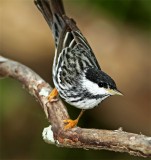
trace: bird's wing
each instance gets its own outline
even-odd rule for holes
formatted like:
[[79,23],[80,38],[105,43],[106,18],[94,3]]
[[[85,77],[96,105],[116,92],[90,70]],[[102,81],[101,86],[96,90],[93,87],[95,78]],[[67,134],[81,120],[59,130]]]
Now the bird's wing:
[[[38,8],[44,16],[48,24],[52,30],[53,35],[55,42],[56,49],[53,66],[53,75],[56,74],[56,70],[58,70],[60,62],[60,60],[64,60],[62,62],[67,65],[68,62],[70,67],[70,58],[66,61],[64,59],[65,56],[69,55],[69,57],[72,55],[78,59],[78,62],[75,63],[77,69],[79,64],[81,71],[85,66],[89,67],[90,66],[95,67],[100,69],[100,67],[91,48],[88,43],[76,25],[75,21],[73,19],[69,18],[65,15],[65,13],[63,5],[62,0],[35,0],[35,3]],[[67,50],[71,50],[68,53]]]
[[[92,54],[89,47],[85,44],[81,43],[75,41],[75,39],[71,40],[69,44],[67,45],[66,46],[67,40],[67,39],[64,40],[66,41],[64,44],[65,46],[59,54],[58,59],[58,63],[56,64],[55,71],[55,78],[60,86],[70,86],[70,82],[71,83],[73,87],[73,83],[75,79],[84,69],[93,67],[97,68],[99,67],[96,62],[97,62],[95,58]],[[67,36],[71,37],[74,34],[70,32],[66,32]],[[75,34],[77,34],[77,33],[73,33]],[[71,33],[72,35],[70,35]]]
[[[83,70],[85,66],[86,67],[93,67],[101,69],[92,50],[87,41],[78,28],[73,20],[65,16],[63,16],[64,23],[64,29],[60,35],[59,40],[57,46],[57,50],[56,50],[58,57],[68,56],[69,57],[73,57],[77,58],[80,68],[79,70]],[[58,31],[60,33],[59,29],[57,29],[62,27],[57,27],[53,29],[56,31],[56,35]],[[56,65],[59,64],[60,59],[58,58],[56,58]],[[70,58],[65,62],[70,64]],[[61,54],[65,51],[66,51],[65,54]],[[76,63],[74,64],[77,66],[79,65]],[[55,18],[58,19],[60,18]],[[62,59],[64,59],[63,57]]]
[[[61,67],[60,64],[62,64],[62,66],[66,66],[69,68],[67,69],[71,68],[71,72],[74,73],[80,73],[84,68],[91,67],[99,68],[100,70],[100,67],[98,63],[92,50],[87,41],[82,34],[78,28],[73,20],[68,18],[68,17],[65,16],[63,17],[65,25],[64,30],[62,30],[62,35],[61,33],[60,37],[57,47],[58,45],[56,52],[57,57],[56,58],[56,62],[55,69],[56,69],[55,73],[57,74],[58,69]],[[57,29],[56,27],[56,31],[57,33]],[[60,18],[55,18],[58,19]]]
[[[62,23],[56,22],[57,26],[57,28],[55,24],[54,26],[54,30],[57,32],[54,34],[58,35],[60,34],[59,41],[57,38],[56,45],[56,51],[53,69],[54,76],[57,81],[58,84],[65,86],[69,86],[71,80],[74,81],[75,77],[77,77],[79,73],[80,73],[86,68],[96,68],[100,69],[100,67],[91,48],[86,40],[80,31],[77,27],[74,21],[65,16],[63,16],[64,24],[64,28],[61,33],[60,32],[59,28],[61,28]],[[59,16],[58,17],[54,19],[61,21]]]
[[55,69],[55,79],[59,85],[60,86],[67,86],[69,87],[71,83],[73,87],[73,85],[75,78],[86,68],[90,67],[90,68],[95,66],[96,68],[95,64],[85,49],[80,44],[76,44],[74,48],[67,47],[63,49],[61,53],[59,54],[58,58],[58,62]]

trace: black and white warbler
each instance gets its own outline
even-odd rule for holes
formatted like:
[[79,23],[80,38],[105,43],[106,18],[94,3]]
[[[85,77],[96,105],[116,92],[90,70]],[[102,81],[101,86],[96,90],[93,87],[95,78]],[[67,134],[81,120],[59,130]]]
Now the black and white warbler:
[[84,110],[91,109],[98,105],[101,101],[108,97],[112,95],[122,95],[117,89],[116,85],[114,81],[111,77],[101,70],[101,69],[89,44],[76,25],[75,21],[72,19],[67,17],[64,10],[63,4],[61,0],[35,0],[35,3],[45,18],[52,31],[55,42],[56,49],[55,54],[53,65],[53,78],[55,89],[50,93],[49,99],[52,100],[58,93],[66,102],[82,110],[79,116],[76,120],[65,120],[66,125],[65,129],[73,128],[76,125]]

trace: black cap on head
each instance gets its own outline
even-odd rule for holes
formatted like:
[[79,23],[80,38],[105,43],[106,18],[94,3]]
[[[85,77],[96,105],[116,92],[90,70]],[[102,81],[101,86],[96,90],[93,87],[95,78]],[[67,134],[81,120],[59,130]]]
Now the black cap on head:
[[96,68],[89,68],[88,70],[87,68],[85,75],[86,73],[86,78],[93,82],[98,84],[99,87],[109,88],[108,87],[111,89],[117,89],[116,85],[113,79],[108,75],[104,72]]

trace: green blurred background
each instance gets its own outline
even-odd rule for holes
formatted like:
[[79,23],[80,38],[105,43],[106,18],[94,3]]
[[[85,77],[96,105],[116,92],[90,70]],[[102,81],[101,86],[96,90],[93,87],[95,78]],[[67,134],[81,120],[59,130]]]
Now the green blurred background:
[[[124,93],[124,97],[113,96],[104,101],[100,107],[87,111],[80,120],[79,126],[88,128],[111,129],[115,130],[120,127],[129,132],[140,133],[151,136],[151,33],[151,0],[64,0],[64,3],[67,15],[75,19],[79,27],[91,45],[102,68],[104,70],[115,79],[119,89]],[[0,80],[0,159],[57,159],[95,159],[130,160],[128,159],[140,160],[144,158],[134,157],[124,153],[117,153],[106,151],[99,151],[75,149],[58,148],[53,145],[49,145],[44,142],[41,135],[43,128],[49,125],[39,104],[22,88],[21,84],[14,80],[8,78]],[[41,14],[34,5],[33,0],[0,0],[0,52],[2,55],[20,62],[30,67],[40,75],[48,82],[52,85],[51,69],[54,53],[54,44],[50,30]],[[80,111],[74,107],[68,106],[69,112],[72,118],[76,118]]]

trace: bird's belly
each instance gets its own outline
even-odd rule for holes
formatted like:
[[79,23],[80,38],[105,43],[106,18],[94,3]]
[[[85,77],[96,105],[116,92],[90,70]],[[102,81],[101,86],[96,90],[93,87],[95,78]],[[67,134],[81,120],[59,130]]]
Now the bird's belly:
[[57,88],[58,91],[60,96],[68,103],[73,106],[80,109],[91,109],[97,106],[103,99],[101,98],[96,98],[98,99],[94,98],[92,100],[92,98],[80,97],[80,95],[84,95],[84,93],[83,93],[84,91],[81,91],[81,87],[78,91],[77,87],[76,90],[73,90],[72,88],[68,88],[70,87],[65,85],[66,84],[62,84],[62,86],[63,88],[60,87],[60,84],[59,86],[55,78],[53,80],[56,88]]
[[100,103],[101,103],[102,99],[85,99],[80,101],[74,102],[70,102],[67,100],[66,99],[67,103],[69,103],[71,105],[77,107],[75,108],[84,109],[86,110],[87,109],[91,109],[95,107]]

